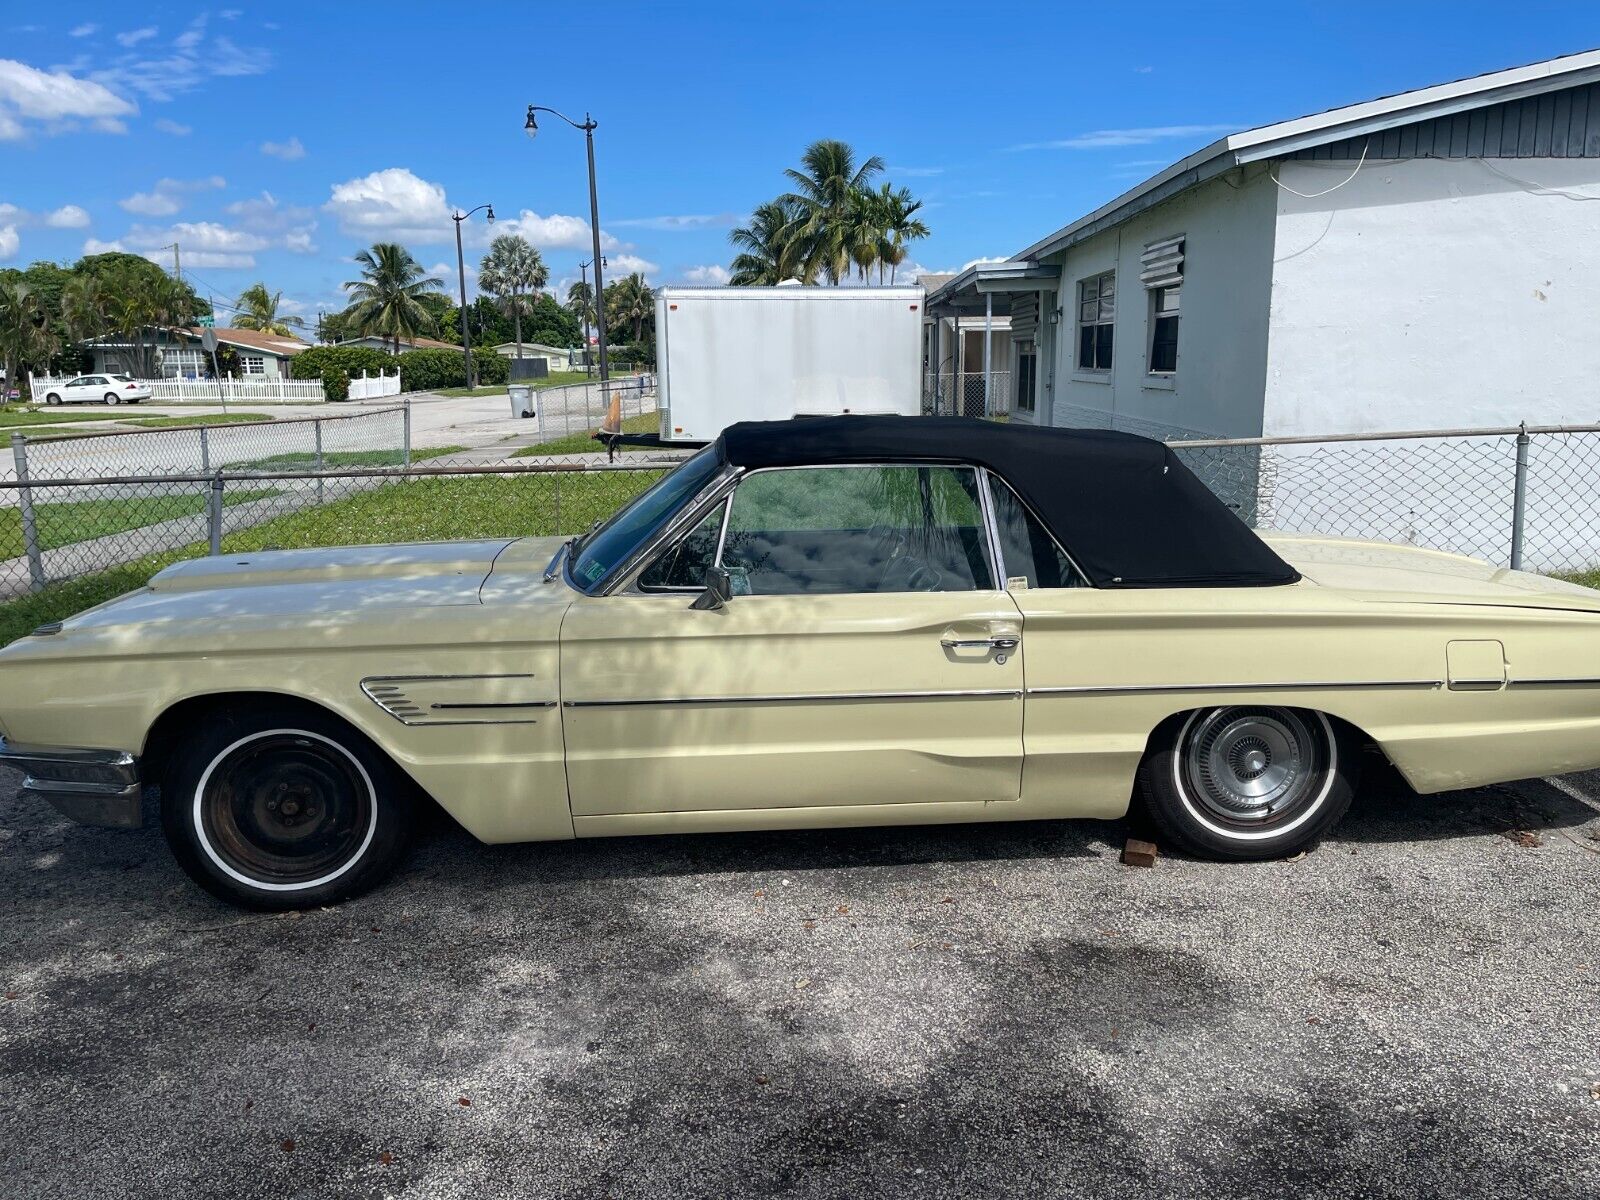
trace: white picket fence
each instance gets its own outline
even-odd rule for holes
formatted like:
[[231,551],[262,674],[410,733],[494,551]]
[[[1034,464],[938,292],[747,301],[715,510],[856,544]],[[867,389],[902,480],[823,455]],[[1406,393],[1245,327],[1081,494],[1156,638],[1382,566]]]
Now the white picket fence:
[[[259,379],[240,380],[230,377],[221,381],[164,379],[139,381],[151,388],[151,402],[170,403],[217,403],[224,400],[253,403],[319,403],[326,400],[321,380]],[[42,402],[51,389],[63,387],[72,377],[36,376],[30,373],[30,392],[35,402]],[[399,381],[397,372],[391,381],[393,391],[375,391],[372,395],[398,395]],[[354,389],[356,381],[352,381],[352,399],[356,396]]]
[[348,400],[356,400],[377,398],[400,395],[401,390],[400,374],[398,370],[392,374],[385,372],[371,378],[364,369],[360,378],[350,378],[349,383]]

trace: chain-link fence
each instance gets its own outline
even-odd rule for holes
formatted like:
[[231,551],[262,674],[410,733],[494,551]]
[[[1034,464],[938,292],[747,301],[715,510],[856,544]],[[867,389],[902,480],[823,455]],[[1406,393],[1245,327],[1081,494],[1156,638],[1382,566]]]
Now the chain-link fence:
[[[654,427],[650,420],[657,412],[657,396],[655,375],[647,374],[616,376],[602,383],[598,381],[557,386],[534,391],[532,398],[542,438],[598,429],[606,419],[613,397],[619,401],[625,426],[634,432],[654,432]],[[651,426],[635,430],[634,426]]]
[[1583,571],[1600,565],[1600,425],[1463,430],[1364,436],[1171,442],[1191,468],[1251,525],[1263,529],[1351,536],[1459,552],[1495,562],[1547,573]]
[[994,370],[986,376],[983,372],[942,373],[937,375],[930,372],[924,375],[922,408],[925,415],[953,415],[977,418],[1002,416],[1009,411],[1010,383],[1010,370]]
[[122,579],[179,558],[250,550],[571,533],[589,528],[676,464],[678,455],[629,454],[614,464],[603,460],[512,463],[483,466],[417,466],[409,468],[359,468],[322,472],[282,468],[241,473],[195,473],[0,482],[0,602],[65,581],[106,574]]

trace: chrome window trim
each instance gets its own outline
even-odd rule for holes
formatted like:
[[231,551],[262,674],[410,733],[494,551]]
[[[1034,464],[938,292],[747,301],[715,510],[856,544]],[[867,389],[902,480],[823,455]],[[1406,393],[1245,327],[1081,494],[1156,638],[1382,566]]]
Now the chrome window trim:
[[676,540],[663,545],[645,562],[641,563],[629,586],[629,591],[643,595],[676,595],[697,594],[703,591],[703,585],[660,586],[650,587],[641,584],[642,575],[692,532],[719,504],[722,508],[722,517],[718,532],[717,544],[712,565],[719,561],[726,532],[731,489],[698,511],[696,518],[686,523],[681,534]]
[[[1038,589],[1054,591],[1077,590],[1081,588],[1097,589],[1072,555],[1063,547],[1048,523],[1043,520],[1021,494],[1004,477],[982,468],[986,478],[991,475],[1000,482],[1045,532],[1051,543],[1067,562],[1080,582],[1073,588]],[[996,542],[998,547],[998,532],[996,532]]]
[[685,591],[671,590],[645,592],[637,588],[637,577],[660,549],[677,537],[710,510],[714,503],[729,491],[742,475],[742,469],[725,465],[722,471],[683,506],[675,517],[665,523],[655,535],[641,543],[587,594],[603,598],[624,590],[637,595],[682,595]]
[[855,692],[776,694],[756,694],[744,696],[704,696],[622,699],[564,700],[562,708],[731,705],[756,704],[863,702],[1001,698],[1020,699],[1023,693],[1020,689],[953,689],[907,692]]
[[1008,576],[1000,541],[987,468],[979,466],[976,470],[976,481],[981,517],[987,542],[993,589],[1006,592]]

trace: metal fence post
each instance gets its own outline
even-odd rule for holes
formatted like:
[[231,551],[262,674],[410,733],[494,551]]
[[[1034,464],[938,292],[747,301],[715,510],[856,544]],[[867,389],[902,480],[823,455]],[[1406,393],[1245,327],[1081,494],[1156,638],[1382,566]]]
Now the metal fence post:
[[[24,548],[28,563],[31,590],[37,591],[45,587],[46,579],[37,533],[36,520],[31,487],[23,486],[18,489],[19,506]],[[26,437],[21,432],[13,432],[11,439],[17,481],[25,486],[29,480]]]
[[202,425],[199,430],[201,465],[201,473],[207,475],[210,471],[210,461],[208,427]]
[[1526,492],[1530,440],[1526,422],[1522,422],[1516,438],[1516,455],[1510,557],[1510,566],[1514,571],[1522,568],[1525,524]]
[[316,496],[318,505],[324,503],[324,481],[321,474],[324,470],[323,436],[322,419],[314,419],[315,447],[315,468],[318,473],[318,477],[316,481]]
[[554,483],[554,524],[551,532],[558,535],[561,531],[561,514],[560,510],[561,488],[561,475],[558,471],[552,476]]
[[407,467],[411,466],[411,403],[408,396],[403,407],[403,466]]
[[208,507],[209,555],[216,556],[221,554],[222,527],[223,521],[223,500],[224,482],[222,473],[218,471],[212,480]]

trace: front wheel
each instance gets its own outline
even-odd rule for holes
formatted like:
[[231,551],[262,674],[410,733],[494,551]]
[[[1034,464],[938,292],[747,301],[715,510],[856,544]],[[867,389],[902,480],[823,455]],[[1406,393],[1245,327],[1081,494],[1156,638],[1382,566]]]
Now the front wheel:
[[1224,859],[1266,859],[1287,856],[1312,846],[1342,818],[1352,799],[1359,766],[1352,738],[1324,714],[1310,710],[1265,706],[1234,706],[1203,709],[1174,718],[1157,731],[1155,744],[1140,771],[1141,788],[1152,819],[1168,840],[1197,855]]
[[52,392],[47,394],[45,399],[47,405],[59,405],[63,402],[60,394]]
[[359,734],[327,714],[287,707],[226,713],[206,725],[172,757],[162,785],[162,818],[165,835],[180,865],[201,887],[227,902],[262,911],[307,908],[340,902],[369,889],[390,872],[404,848],[412,820],[412,794],[407,780],[386,756]]

